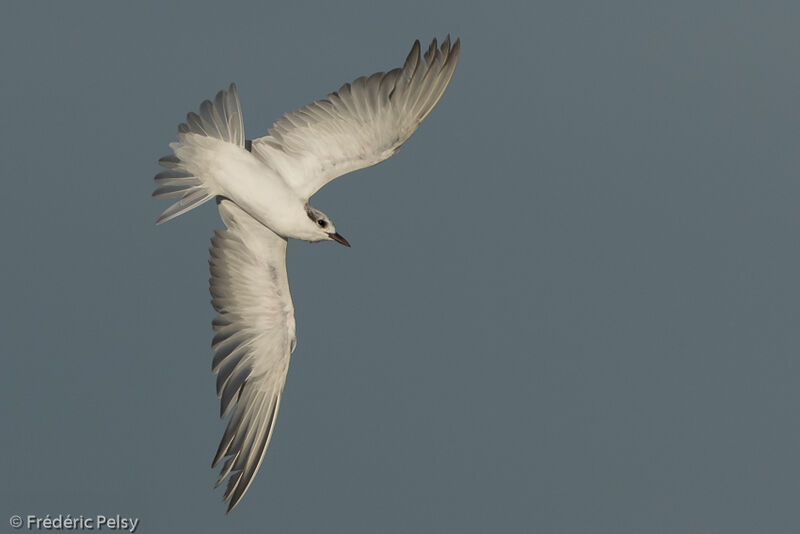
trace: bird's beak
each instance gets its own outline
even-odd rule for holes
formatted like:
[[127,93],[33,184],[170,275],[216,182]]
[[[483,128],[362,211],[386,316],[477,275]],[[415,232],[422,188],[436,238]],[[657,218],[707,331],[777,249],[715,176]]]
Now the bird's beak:
[[351,246],[347,240],[337,232],[338,233],[328,233],[331,239],[347,247]]

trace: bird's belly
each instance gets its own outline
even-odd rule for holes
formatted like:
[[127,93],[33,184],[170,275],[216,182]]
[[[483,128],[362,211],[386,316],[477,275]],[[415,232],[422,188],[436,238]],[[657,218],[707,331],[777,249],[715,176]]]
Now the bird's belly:
[[217,180],[221,194],[234,202],[251,216],[282,237],[293,237],[292,226],[297,211],[302,211],[303,201],[285,183],[280,176],[248,153],[244,153],[247,157],[231,161],[221,169]]

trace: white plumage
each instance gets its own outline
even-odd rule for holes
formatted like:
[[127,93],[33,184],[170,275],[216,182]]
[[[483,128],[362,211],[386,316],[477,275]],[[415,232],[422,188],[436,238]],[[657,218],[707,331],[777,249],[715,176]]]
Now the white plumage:
[[159,225],[215,197],[226,230],[214,232],[210,259],[212,305],[219,315],[213,322],[213,371],[217,376],[217,392],[221,399],[221,417],[231,415],[212,466],[223,463],[217,485],[228,479],[225,497],[231,511],[244,495],[261,463],[273,431],[292,351],[296,344],[294,314],[285,265],[287,238],[315,241],[332,240],[349,246],[328,217],[308,204],[309,198],[328,182],[343,174],[378,163],[394,154],[440,99],[455,70],[460,47],[458,39],[451,48],[449,36],[439,48],[435,38],[422,59],[418,40],[401,68],[356,79],[333,93],[278,120],[267,135],[249,142],[245,140],[241,110],[235,85],[200,106],[199,114],[189,113],[186,123],[179,125],[178,141],[170,144],[174,154],[158,161],[167,170],[156,175],[155,198],[179,198],[158,218]]

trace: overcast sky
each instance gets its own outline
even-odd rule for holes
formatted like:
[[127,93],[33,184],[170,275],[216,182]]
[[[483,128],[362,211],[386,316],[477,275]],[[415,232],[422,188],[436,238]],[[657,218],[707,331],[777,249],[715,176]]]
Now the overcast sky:
[[[508,7],[452,2],[338,2],[8,2],[0,19],[0,172],[3,182],[0,331],[2,342],[2,515],[122,515],[141,518],[137,532],[403,533],[576,532],[738,533],[799,531],[800,359],[800,5],[796,2],[528,2]],[[238,508],[227,517],[210,463],[222,432],[211,365],[207,251],[212,230],[222,225],[212,203],[156,228],[153,222],[168,203],[151,200],[152,178],[184,115],[233,81],[238,84],[248,138],[263,135],[274,120],[360,76],[401,65],[414,40],[449,34],[463,39],[459,68],[442,100],[395,158],[332,183],[312,199],[354,246],[290,242],[287,260],[299,334],[275,433],[260,472]]]

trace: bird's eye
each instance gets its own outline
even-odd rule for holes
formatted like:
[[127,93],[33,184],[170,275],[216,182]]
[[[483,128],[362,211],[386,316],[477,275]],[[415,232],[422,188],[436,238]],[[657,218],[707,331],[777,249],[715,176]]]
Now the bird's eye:
[[327,222],[325,220],[321,220],[321,219],[317,221],[318,225],[322,228],[324,228],[327,226]]

